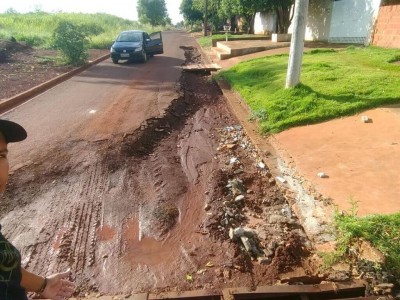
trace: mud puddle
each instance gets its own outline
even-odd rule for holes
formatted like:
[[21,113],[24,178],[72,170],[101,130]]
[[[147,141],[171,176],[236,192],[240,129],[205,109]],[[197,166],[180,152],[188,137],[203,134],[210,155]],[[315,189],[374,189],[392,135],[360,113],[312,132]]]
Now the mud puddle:
[[[311,246],[260,154],[252,145],[241,127],[228,110],[218,86],[206,74],[183,74],[181,80],[181,97],[175,100],[163,116],[148,120],[137,131],[100,142],[72,141],[49,151],[13,173],[0,210],[4,232],[23,253],[23,266],[37,273],[48,274],[70,268],[78,288],[76,294],[81,297],[90,294],[121,294],[202,289],[213,291],[226,287],[246,286],[251,287],[273,283],[284,273],[296,271],[302,274],[314,273],[314,269],[308,253]],[[185,48],[187,62],[198,61],[200,57],[193,48]]]

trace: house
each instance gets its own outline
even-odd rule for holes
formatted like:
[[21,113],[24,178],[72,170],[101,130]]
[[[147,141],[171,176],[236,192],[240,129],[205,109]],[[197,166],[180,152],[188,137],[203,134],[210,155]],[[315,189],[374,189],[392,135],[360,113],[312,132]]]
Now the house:
[[[374,27],[379,11],[381,0],[310,0],[306,29],[306,34],[305,39],[311,41],[326,41],[334,43],[348,43],[369,44],[372,40]],[[275,32],[276,23],[276,17],[274,13],[257,13],[255,20],[255,33]],[[289,28],[289,33],[291,33],[292,28]]]

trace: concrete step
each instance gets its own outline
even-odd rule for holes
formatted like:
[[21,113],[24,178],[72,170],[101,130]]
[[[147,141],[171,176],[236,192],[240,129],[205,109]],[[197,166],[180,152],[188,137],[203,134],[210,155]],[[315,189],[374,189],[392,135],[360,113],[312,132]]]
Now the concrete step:
[[231,54],[228,52],[222,49],[215,47],[212,48],[212,49],[217,56],[219,60],[222,60],[227,59],[231,57]]
[[226,42],[217,42],[217,47],[215,51],[223,52],[231,54],[225,58],[240,56],[253,53],[274,49],[281,48],[290,47],[290,42],[285,42],[273,43],[270,41],[247,41],[249,42],[241,41],[230,41]]

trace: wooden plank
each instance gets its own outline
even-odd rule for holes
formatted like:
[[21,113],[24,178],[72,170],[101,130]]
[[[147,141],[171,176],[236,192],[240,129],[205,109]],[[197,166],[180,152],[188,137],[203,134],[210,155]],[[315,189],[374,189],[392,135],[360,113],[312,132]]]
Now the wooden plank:
[[253,291],[248,288],[235,288],[227,289],[223,291],[223,295],[230,295],[230,299],[251,299],[272,298],[278,296],[282,297],[292,295],[314,295],[320,293],[341,293],[354,291],[359,292],[362,296],[365,290],[365,285],[357,283],[341,283],[343,284],[335,283],[328,283],[330,284],[300,285],[288,285],[266,286],[259,287]]

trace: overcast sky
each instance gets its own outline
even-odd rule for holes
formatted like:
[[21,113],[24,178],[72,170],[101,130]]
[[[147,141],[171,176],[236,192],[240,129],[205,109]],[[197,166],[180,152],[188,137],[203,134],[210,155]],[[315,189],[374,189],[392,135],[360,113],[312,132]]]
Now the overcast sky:
[[[64,12],[73,12],[94,13],[98,12],[112,14],[124,18],[132,20],[137,20],[137,13],[136,9],[137,1],[135,0],[55,0],[0,0],[0,13],[1,13],[10,8],[12,8],[21,13],[29,12],[38,8],[44,11],[49,12],[63,11]],[[174,24],[182,20],[182,17],[179,13],[179,6],[182,0],[166,0],[168,13]]]

